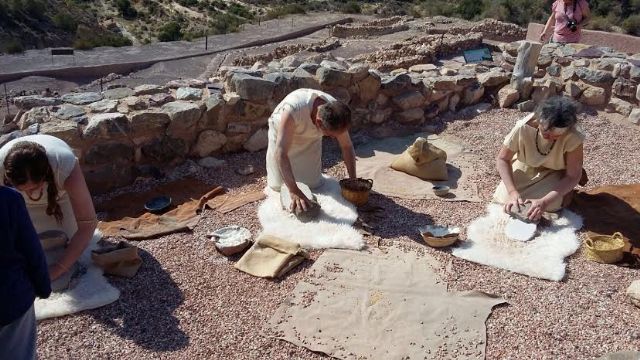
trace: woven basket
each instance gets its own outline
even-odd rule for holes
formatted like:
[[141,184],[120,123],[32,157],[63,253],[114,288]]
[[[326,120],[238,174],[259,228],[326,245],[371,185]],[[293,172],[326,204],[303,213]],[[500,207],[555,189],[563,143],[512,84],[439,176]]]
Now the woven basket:
[[373,181],[372,179],[363,179],[359,178],[357,179],[344,179],[340,181],[341,191],[343,197],[347,200],[353,204],[357,206],[361,206],[367,203],[370,191],[372,187]]
[[611,264],[620,261],[624,255],[624,245],[625,247],[624,239],[621,233],[617,232],[612,235],[589,235],[588,239],[585,242],[585,256],[590,260],[601,263]]

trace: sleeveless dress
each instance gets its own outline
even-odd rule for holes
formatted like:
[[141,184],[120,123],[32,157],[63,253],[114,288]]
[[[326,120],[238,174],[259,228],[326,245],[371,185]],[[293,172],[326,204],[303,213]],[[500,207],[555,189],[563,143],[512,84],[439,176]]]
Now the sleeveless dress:
[[[515,153],[512,165],[514,185],[523,199],[535,199],[543,197],[554,190],[565,174],[566,164],[565,154],[574,150],[584,142],[585,135],[579,127],[575,127],[558,139],[550,152],[546,155],[541,155],[536,148],[536,140],[541,151],[545,152],[551,145],[551,141],[544,139],[541,135],[536,138],[536,128],[526,124],[533,119],[534,114],[530,114],[516,123],[516,125],[506,137],[503,144],[505,146]],[[494,194],[494,201],[505,204],[510,198],[504,182],[500,182]],[[547,211],[556,211],[561,209],[562,199],[561,197],[548,206]]]
[[316,127],[311,118],[311,113],[314,101],[319,97],[328,102],[337,101],[331,95],[312,89],[298,89],[287,95],[277,106],[268,121],[269,125],[268,136],[268,147],[266,157],[267,179],[268,186],[276,191],[280,191],[283,181],[278,164],[275,158],[276,148],[276,142],[283,112],[288,110],[293,118],[295,128],[294,135],[288,155],[295,181],[304,183],[312,189],[319,187],[323,181],[321,173],[322,167],[322,131]]

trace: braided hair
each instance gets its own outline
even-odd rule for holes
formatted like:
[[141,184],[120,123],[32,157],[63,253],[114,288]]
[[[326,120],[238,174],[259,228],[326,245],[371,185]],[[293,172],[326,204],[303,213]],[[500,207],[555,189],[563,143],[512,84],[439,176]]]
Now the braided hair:
[[54,178],[53,172],[44,147],[34,142],[23,141],[16,144],[10,149],[3,163],[5,170],[5,181],[15,187],[26,184],[30,181],[34,183],[46,182],[48,184],[47,191],[47,205],[46,214],[49,216],[54,216],[57,222],[61,223],[63,219],[63,214],[60,206],[57,201],[58,193],[58,188]]

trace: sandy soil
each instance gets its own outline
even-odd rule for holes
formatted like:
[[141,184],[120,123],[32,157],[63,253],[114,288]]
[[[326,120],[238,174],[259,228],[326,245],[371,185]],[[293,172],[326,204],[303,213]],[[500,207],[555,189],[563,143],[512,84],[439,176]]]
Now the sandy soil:
[[[139,274],[131,280],[109,279],[123,293],[120,300],[103,308],[40,323],[38,330],[39,355],[44,359],[76,358],[160,358],[173,359],[196,358],[221,359],[316,359],[324,356],[269,337],[262,328],[280,303],[287,298],[298,281],[304,279],[313,261],[307,262],[283,279],[274,281],[255,278],[235,270],[232,266],[238,257],[227,259],[217,253],[205,234],[219,227],[232,224],[243,225],[256,234],[260,229],[256,212],[258,204],[251,204],[224,216],[209,211],[193,233],[176,234],[138,243],[144,262]],[[430,223],[453,223],[464,226],[484,212],[485,204],[447,203],[436,200],[414,201],[388,198],[373,194],[370,203],[384,207],[389,220],[377,224],[374,235],[367,238],[369,246],[401,246],[412,251],[430,253],[452,270],[442,274],[452,290],[479,290],[505,297],[509,304],[496,308],[487,322],[488,336],[487,359],[590,359],[608,352],[640,348],[640,310],[629,303],[624,293],[630,282],[639,276],[637,270],[587,262],[578,253],[569,259],[567,279],[562,282],[550,282],[475,264],[454,257],[447,252],[426,247],[412,228]],[[609,121],[606,116],[593,113],[583,116],[583,125],[589,137],[585,145],[585,166],[591,181],[588,186],[640,182],[637,140],[640,136],[640,127]],[[459,138],[482,157],[477,180],[483,198],[489,199],[498,181],[498,176],[494,168],[494,157],[504,136],[522,114],[513,110],[493,110],[470,119],[453,114],[428,125]],[[232,154],[224,157],[228,165],[220,170],[195,169],[195,173],[210,184],[225,185],[233,194],[265,187],[264,152],[255,154]],[[336,145],[329,140],[325,144],[324,164],[328,173],[341,178],[345,173]],[[237,175],[233,170],[247,164],[253,164],[259,171],[247,177]],[[154,185],[140,183],[114,193]],[[357,134],[356,141],[365,141],[370,134]],[[312,258],[317,258],[321,252],[315,251]]]

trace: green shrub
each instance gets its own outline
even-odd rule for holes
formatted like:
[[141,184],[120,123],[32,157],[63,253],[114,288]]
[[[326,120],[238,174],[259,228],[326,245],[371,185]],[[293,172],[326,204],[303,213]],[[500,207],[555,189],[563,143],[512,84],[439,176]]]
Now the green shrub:
[[640,15],[637,14],[635,15],[630,16],[623,21],[622,26],[625,31],[629,34],[636,36],[640,36]]
[[182,29],[180,23],[176,22],[177,21],[172,21],[165,25],[160,28],[158,35],[158,40],[162,42],[176,41],[181,40],[183,36]]
[[239,17],[228,14],[221,13],[214,15],[210,21],[210,28],[212,34],[224,34],[232,32],[238,32],[239,28],[245,21]]
[[76,31],[76,39],[74,40],[73,47],[77,49],[84,50],[91,49],[97,47],[104,46],[119,47],[132,45],[132,41],[120,34],[95,30],[83,25],[79,25]]
[[118,10],[122,16],[126,19],[134,19],[138,16],[136,9],[132,7],[130,0],[116,0],[115,3]]
[[610,31],[612,26],[612,25],[607,18],[599,16],[593,16],[590,20],[587,26],[588,29],[604,31]]
[[294,4],[288,4],[276,7],[267,11],[266,16],[265,16],[267,20],[272,19],[283,17],[287,15],[294,14],[305,14],[306,10],[304,6],[300,4]]
[[183,6],[188,7],[194,6],[198,5],[199,1],[197,0],[178,0],[178,3]]
[[239,4],[233,3],[228,7],[227,12],[234,15],[247,19],[253,19],[253,15],[249,10],[248,8]]
[[78,24],[74,17],[67,13],[59,13],[54,15],[52,19],[53,24],[58,28],[70,32],[75,32],[78,26]]
[[20,41],[16,39],[9,39],[11,40],[7,41],[4,47],[4,52],[8,53],[9,54],[16,54],[21,53],[25,51],[24,47]]
[[353,14],[358,14],[362,12],[362,10],[358,2],[354,1],[350,1],[340,6],[339,11],[344,13]]

